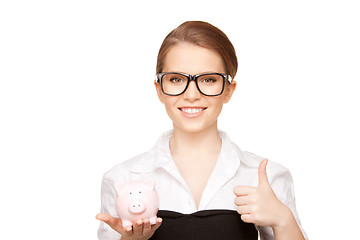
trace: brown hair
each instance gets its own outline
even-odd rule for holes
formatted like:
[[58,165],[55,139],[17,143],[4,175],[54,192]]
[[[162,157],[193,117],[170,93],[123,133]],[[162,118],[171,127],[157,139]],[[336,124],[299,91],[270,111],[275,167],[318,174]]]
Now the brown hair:
[[237,70],[238,64],[235,50],[232,44],[228,38],[221,30],[214,26],[206,22],[200,21],[188,21],[183,23],[169,33],[164,40],[159,50],[157,60],[156,73],[160,73],[164,65],[164,61],[167,53],[171,47],[180,42],[186,42],[194,44],[203,47],[214,50],[222,57],[224,64],[226,72],[233,78],[235,77]]

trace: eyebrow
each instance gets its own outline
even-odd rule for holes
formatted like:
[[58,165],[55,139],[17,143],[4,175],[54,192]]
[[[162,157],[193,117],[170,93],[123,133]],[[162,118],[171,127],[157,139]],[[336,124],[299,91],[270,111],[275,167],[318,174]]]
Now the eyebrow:
[[163,71],[166,72],[170,72],[181,73],[191,75],[195,75],[209,73],[221,73],[223,72],[215,71],[207,71],[194,74],[190,74],[186,72],[178,71]]

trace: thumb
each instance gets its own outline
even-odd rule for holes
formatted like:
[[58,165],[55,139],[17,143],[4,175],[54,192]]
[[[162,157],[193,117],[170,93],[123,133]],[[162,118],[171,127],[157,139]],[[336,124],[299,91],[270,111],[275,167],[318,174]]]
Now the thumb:
[[268,159],[263,159],[260,164],[258,168],[258,185],[259,187],[263,187],[270,186],[270,184],[267,177],[266,167],[268,162]]
[[100,213],[96,215],[96,219],[102,221],[106,222],[107,223],[111,221],[112,220],[111,216],[105,213]]
[[105,213],[100,213],[96,215],[96,219],[104,222],[108,224],[109,226],[114,227],[121,221],[119,218],[115,218]]

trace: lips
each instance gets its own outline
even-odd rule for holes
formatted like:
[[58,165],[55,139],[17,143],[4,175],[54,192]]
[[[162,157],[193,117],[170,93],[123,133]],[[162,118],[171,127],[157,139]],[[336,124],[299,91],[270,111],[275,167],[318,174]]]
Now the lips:
[[203,111],[207,109],[206,107],[179,107],[181,108],[177,108],[182,112],[187,116],[190,117],[195,117],[200,115]]

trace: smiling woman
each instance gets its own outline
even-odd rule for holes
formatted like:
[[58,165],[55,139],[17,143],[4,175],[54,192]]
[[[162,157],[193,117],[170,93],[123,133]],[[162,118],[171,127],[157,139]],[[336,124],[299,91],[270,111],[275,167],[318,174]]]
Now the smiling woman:
[[[160,102],[164,104],[167,113],[173,124],[173,130],[163,134],[153,149],[120,164],[105,173],[102,184],[102,212],[96,216],[101,222],[98,234],[100,240],[131,239],[255,239],[260,235],[261,239],[305,239],[296,210],[293,186],[290,172],[283,166],[266,160],[252,153],[241,151],[224,132],[218,130],[217,122],[224,104],[229,102],[237,86],[234,80],[237,69],[237,60],[234,48],[225,34],[217,28],[206,22],[194,21],[183,23],[166,37],[160,48],[157,61],[155,87]],[[160,203],[157,222],[151,225],[148,219],[139,219],[130,227],[122,227],[122,220],[116,216],[114,205],[115,193],[114,184],[128,181],[151,178],[155,181]]]
[[[155,84],[160,101],[164,104],[167,112],[173,122],[175,135],[179,132],[184,130],[188,132],[201,132],[209,130],[210,127],[215,134],[217,131],[217,120],[224,104],[230,100],[232,94],[236,87],[235,80],[231,83],[227,82],[228,77],[221,55],[212,49],[206,48],[187,42],[179,42],[168,49],[165,61],[159,58],[159,62],[164,62],[162,69],[163,73],[158,74],[159,77]],[[204,87],[203,81],[210,76],[218,81],[212,85]],[[174,75],[183,80],[182,83],[173,84]],[[189,74],[194,74],[194,76],[188,75]],[[194,78],[194,82],[190,81]],[[225,91],[222,90],[225,86]]]

